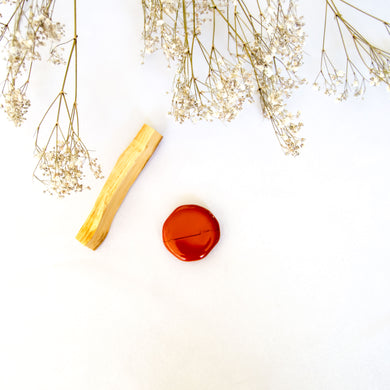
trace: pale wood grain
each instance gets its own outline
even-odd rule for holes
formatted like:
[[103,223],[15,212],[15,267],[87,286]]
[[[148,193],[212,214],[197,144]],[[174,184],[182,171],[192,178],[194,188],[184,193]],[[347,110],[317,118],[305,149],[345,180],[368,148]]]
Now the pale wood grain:
[[76,236],[76,239],[86,246],[94,250],[103,242],[109,231],[111,224],[116,213],[130,188],[155,150],[162,138],[160,134],[151,127],[145,124],[141,129],[133,140],[119,158],[104,185],[88,217]]

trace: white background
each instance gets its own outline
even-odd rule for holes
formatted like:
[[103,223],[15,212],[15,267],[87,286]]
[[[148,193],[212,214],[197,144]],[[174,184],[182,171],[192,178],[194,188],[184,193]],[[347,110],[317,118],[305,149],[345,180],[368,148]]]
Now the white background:
[[[291,108],[301,108],[306,145],[299,158],[284,157],[268,122],[262,118],[257,104],[248,105],[235,121],[226,125],[218,122],[178,125],[169,116],[171,73],[161,55],[152,55],[141,65],[142,8],[139,1],[79,2],[79,105],[83,138],[101,162],[106,176],[144,122],[164,134],[162,142],[125,199],[102,246],[95,253],[74,239],[104,183],[92,181],[92,190],[61,200],[43,194],[40,185],[31,181],[34,128],[51,99],[57,93],[61,72],[40,64],[35,70],[30,90],[33,104],[26,124],[17,130],[1,115],[1,202],[2,208],[0,268],[0,390],[101,390],[105,389],[162,390],[388,390],[390,386],[390,199],[389,170],[390,163],[389,94],[384,88],[369,88],[365,98],[340,104],[305,85],[291,101]],[[161,239],[162,223],[174,208],[185,203],[197,203],[210,209],[221,223],[221,242],[205,260],[188,264],[175,259],[166,251]],[[309,81],[315,78],[320,53],[323,3],[307,0],[300,2],[307,26],[306,62],[304,70]],[[57,2],[57,12],[65,23],[71,23],[71,2]],[[390,9],[384,0],[370,5],[371,10],[390,20]]]

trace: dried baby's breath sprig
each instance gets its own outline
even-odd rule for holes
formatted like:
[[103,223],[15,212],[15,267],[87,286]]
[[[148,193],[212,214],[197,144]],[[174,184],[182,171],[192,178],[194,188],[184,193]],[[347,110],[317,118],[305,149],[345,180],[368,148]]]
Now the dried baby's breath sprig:
[[[20,126],[25,119],[25,115],[30,105],[30,101],[26,94],[30,79],[34,61],[42,59],[39,48],[49,43],[51,44],[49,61],[55,64],[66,64],[65,72],[60,91],[49,106],[37,128],[35,146],[35,154],[38,158],[38,162],[34,172],[34,177],[45,184],[47,192],[61,197],[75,191],[82,191],[84,187],[83,180],[83,167],[87,163],[95,177],[102,178],[101,168],[95,159],[91,158],[88,150],[80,138],[77,102],[77,49],[76,0],[73,1],[74,29],[74,37],[67,42],[59,43],[64,35],[64,27],[59,23],[53,21],[53,12],[55,0],[3,0],[2,3],[13,7],[8,7],[9,15],[5,22],[0,22],[0,38],[7,52],[6,63],[7,74],[2,89],[2,93],[4,100],[2,107],[16,126]],[[70,103],[66,90],[69,73],[72,64],[74,68],[74,102]],[[48,137],[45,142],[41,142],[43,124],[49,121],[50,114],[54,114],[54,124],[48,129]],[[64,47],[67,43],[71,45],[67,62],[63,58]]]
[[34,61],[42,59],[39,48],[45,45],[49,42],[58,42],[62,37],[64,33],[63,26],[59,23],[53,21],[52,16],[54,4],[54,0],[19,0],[15,1],[3,1],[2,3],[14,8],[8,7],[9,14],[6,21],[0,23],[0,40],[4,45],[3,47],[6,51],[6,76],[2,86],[1,93],[4,100],[1,105],[10,119],[16,126],[20,126],[25,119],[25,116],[30,105],[30,101],[26,94],[30,79]]
[[[79,133],[79,120],[77,104],[77,37],[76,10],[76,0],[74,0],[74,36],[71,41],[71,47],[62,84],[59,92],[48,108],[38,126],[36,134],[35,151],[38,161],[35,171],[33,176],[44,184],[48,193],[57,195],[63,197],[73,192],[78,192],[86,188],[83,183],[84,176],[83,169],[86,162],[96,178],[103,178],[101,168],[96,159],[91,158],[88,150],[80,138]],[[40,137],[43,124],[48,120],[48,116],[54,111],[54,123],[49,129],[49,136],[44,146],[40,146]],[[72,63],[74,67],[74,94],[73,101],[70,105],[65,89],[70,69]]]
[[[390,52],[379,48],[368,39],[341,13],[337,4],[337,0],[325,0],[325,15],[320,70],[313,85],[315,89],[323,89],[326,95],[335,95],[338,101],[346,100],[351,94],[354,96],[362,96],[366,89],[367,84],[375,85],[384,84],[390,91]],[[341,68],[335,65],[336,61],[331,58],[326,47],[326,40],[328,29],[329,20],[334,20],[335,26],[339,36],[341,49],[344,54],[344,64]],[[385,33],[390,35],[390,24],[379,18],[344,0],[338,0],[339,3],[352,10],[383,26]]]
[[[304,141],[297,134],[302,125],[297,114],[290,113],[286,106],[286,101],[291,95],[292,91],[305,81],[296,74],[302,63],[303,44],[305,37],[302,18],[297,15],[295,0],[276,0],[256,1],[251,10],[243,0],[143,0],[145,21],[144,25],[145,55],[161,48],[170,62],[176,64],[176,74],[174,80],[171,114],[180,122],[189,119],[195,121],[200,119],[211,120],[215,118],[226,121],[234,119],[241,110],[245,102],[251,102],[258,98],[264,116],[270,119],[279,141],[286,154],[297,155]],[[210,30],[210,39],[202,38],[202,31]],[[221,29],[226,32],[222,37],[220,33]]]

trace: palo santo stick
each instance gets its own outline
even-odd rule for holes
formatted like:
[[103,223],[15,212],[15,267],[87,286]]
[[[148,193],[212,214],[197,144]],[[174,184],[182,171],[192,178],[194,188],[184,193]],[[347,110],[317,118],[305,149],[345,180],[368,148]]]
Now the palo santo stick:
[[102,189],[90,214],[76,236],[76,239],[86,246],[94,250],[103,242],[109,230],[114,217],[117,211],[131,186],[155,150],[162,138],[160,134],[152,128],[145,124],[141,129],[125,151],[121,154]]

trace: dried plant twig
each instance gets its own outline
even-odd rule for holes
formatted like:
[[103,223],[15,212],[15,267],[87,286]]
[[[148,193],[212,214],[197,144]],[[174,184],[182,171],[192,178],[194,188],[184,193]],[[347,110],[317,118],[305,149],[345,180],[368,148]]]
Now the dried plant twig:
[[[77,68],[78,63],[77,48],[77,25],[76,0],[74,0],[74,36],[71,42],[71,47],[63,80],[61,86],[60,91],[50,105],[39,124],[36,133],[35,150],[38,158],[38,162],[33,176],[44,184],[47,192],[62,197],[73,192],[78,192],[84,190],[83,177],[84,179],[83,168],[86,162],[89,166],[96,178],[103,178],[101,168],[96,159],[91,158],[88,150],[80,138],[79,133],[79,120],[77,104],[78,81]],[[40,138],[41,128],[48,116],[54,110],[55,112],[54,124],[50,127],[49,136],[42,147],[40,145]],[[70,68],[73,63],[74,69],[74,91],[73,102],[70,104],[66,91],[67,84]]]
[[[390,92],[390,52],[380,48],[363,35],[341,12],[338,4],[346,7],[346,9],[352,10],[364,16],[375,23],[383,26],[385,35],[390,35],[390,24],[384,20],[375,16],[344,0],[325,0],[325,9],[323,39],[321,55],[320,70],[315,80],[314,85],[315,89],[323,89],[326,95],[335,95],[338,101],[346,100],[351,94],[354,96],[363,96],[368,84],[375,85],[384,84]],[[336,62],[330,55],[326,47],[326,41],[328,30],[328,25],[332,19],[337,29],[342,53],[344,53],[344,65],[340,67],[336,66]]]
[[[7,52],[7,73],[2,88],[2,95],[4,99],[2,106],[8,116],[16,126],[20,126],[25,119],[30,103],[27,93],[34,62],[41,59],[40,48],[50,43],[50,54],[49,61],[55,64],[66,64],[65,70],[59,93],[50,104],[38,126],[35,139],[35,155],[39,158],[34,172],[34,177],[44,184],[48,193],[56,194],[60,197],[75,191],[82,191],[85,187],[83,183],[83,166],[87,163],[95,177],[102,178],[101,168],[96,159],[91,158],[89,152],[80,137],[77,101],[77,15],[76,0],[73,1],[73,17],[74,23],[73,38],[65,42],[61,42],[64,35],[64,28],[60,23],[53,21],[54,0],[2,0],[8,7],[9,14],[5,22],[0,23],[0,38]],[[71,68],[74,76],[74,95],[71,101],[68,96],[69,80]],[[44,124],[49,121],[54,112],[54,123],[45,134]],[[63,55],[65,45],[70,45],[69,55],[66,62]],[[46,135],[47,139],[41,139]]]
[[[303,139],[297,133],[303,124],[299,121],[299,113],[295,114],[288,111],[286,101],[291,95],[292,91],[305,81],[296,74],[302,62],[303,45],[305,36],[303,29],[303,20],[297,14],[295,1],[271,0],[262,2],[256,1],[251,10],[243,0],[232,1],[218,0],[143,0],[145,21],[144,26],[145,54],[162,49],[168,60],[176,65],[171,114],[180,122],[189,119],[196,121],[200,119],[209,120],[215,118],[225,121],[232,121],[242,109],[245,102],[251,102],[258,98],[264,116],[270,119],[278,139],[286,154],[297,155],[303,144]],[[222,38],[217,29],[221,24],[226,26],[227,35]],[[208,27],[211,31],[211,39],[202,38],[202,31]]]

